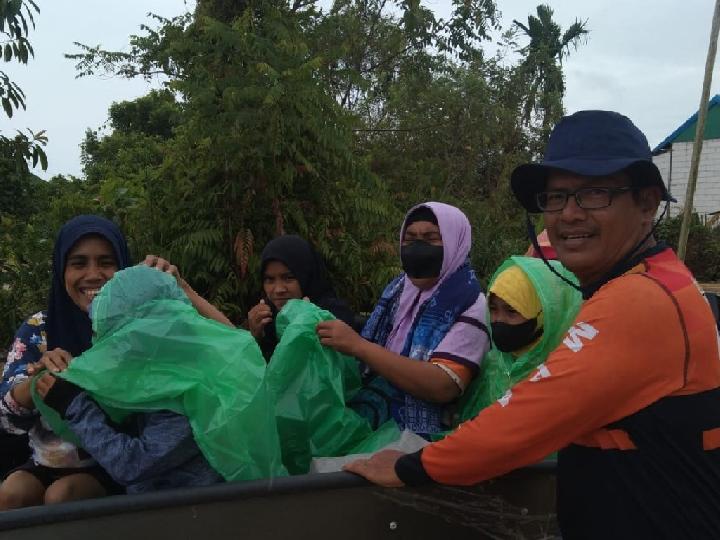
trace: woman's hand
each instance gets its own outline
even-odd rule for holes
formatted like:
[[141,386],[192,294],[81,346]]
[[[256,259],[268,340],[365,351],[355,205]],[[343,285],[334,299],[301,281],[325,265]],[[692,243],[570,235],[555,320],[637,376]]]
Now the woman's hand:
[[28,378],[16,384],[10,389],[10,393],[13,399],[21,406],[26,409],[31,410],[35,408],[32,398],[32,391],[31,389],[32,379]]
[[27,370],[28,375],[34,375],[44,368],[49,370],[51,372],[57,372],[64,371],[69,365],[73,358],[70,353],[60,348],[57,348],[51,351],[46,351],[41,358],[39,362],[28,365]]
[[257,339],[264,337],[264,329],[266,325],[272,322],[272,312],[270,306],[266,304],[262,298],[259,303],[252,308],[248,313],[248,324],[251,334]]
[[55,383],[56,379],[52,374],[46,373],[40,377],[37,381],[36,385],[36,389],[39,396],[44,400],[48,393]]
[[180,286],[184,288],[187,285],[180,275],[179,269],[168,261],[156,255],[148,254],[142,263],[150,267],[169,274],[176,278]]
[[329,347],[341,353],[352,356],[359,357],[361,349],[367,342],[348,325],[345,322],[338,320],[320,322],[316,327],[316,331],[322,345]]
[[173,276],[182,290],[183,290],[197,311],[203,316],[221,323],[231,328],[235,328],[232,322],[219,310],[213,305],[201,296],[181,277],[177,267],[166,260],[156,255],[148,254],[142,263],[150,267],[169,274]]

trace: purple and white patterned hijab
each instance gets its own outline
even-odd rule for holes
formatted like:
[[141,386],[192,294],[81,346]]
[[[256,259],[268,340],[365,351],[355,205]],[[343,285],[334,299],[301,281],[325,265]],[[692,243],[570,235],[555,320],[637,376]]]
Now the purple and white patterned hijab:
[[416,287],[409,278],[405,276],[403,288],[393,323],[393,327],[385,346],[388,350],[401,354],[408,333],[417,314],[419,308],[426,299],[430,298],[447,277],[453,274],[466,260],[469,254],[471,245],[471,225],[464,213],[456,207],[441,202],[426,202],[415,206],[407,212],[400,233],[400,243],[402,243],[408,216],[419,207],[428,207],[436,217],[442,238],[443,244],[443,261],[438,282],[430,289],[423,291]]

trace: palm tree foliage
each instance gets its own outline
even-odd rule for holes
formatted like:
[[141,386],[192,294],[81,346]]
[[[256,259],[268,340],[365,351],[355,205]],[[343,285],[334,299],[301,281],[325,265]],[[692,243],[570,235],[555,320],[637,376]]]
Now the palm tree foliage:
[[523,120],[529,124],[534,113],[540,116],[542,128],[546,131],[556,123],[562,115],[562,98],[565,92],[565,85],[561,62],[570,54],[571,48],[576,49],[580,42],[588,34],[587,21],[577,20],[563,32],[561,28],[553,19],[554,12],[549,5],[541,4],[536,7],[537,16],[529,14],[526,25],[514,19],[513,24],[531,41],[518,51],[524,56],[518,74],[527,91],[523,111]]

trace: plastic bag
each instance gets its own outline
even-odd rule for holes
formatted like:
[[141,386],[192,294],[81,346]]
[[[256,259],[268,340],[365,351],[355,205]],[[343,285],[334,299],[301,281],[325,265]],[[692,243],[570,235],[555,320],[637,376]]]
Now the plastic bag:
[[227,480],[246,480],[284,475],[272,404],[265,381],[266,364],[255,340],[249,332],[228,327],[199,315],[173,277],[141,264],[116,273],[93,301],[92,316],[94,335],[92,348],[73,360],[61,376],[83,388],[114,418],[133,411],[170,410],[188,417],[196,442],[210,464]]
[[308,472],[313,457],[329,457],[377,450],[399,438],[400,432],[394,421],[374,434],[369,422],[347,407],[345,402],[360,389],[361,380],[357,361],[320,344],[315,328],[319,322],[334,319],[332,314],[306,301],[290,300],[276,317],[276,328],[280,339],[268,367],[268,385],[274,396],[276,421],[282,447],[283,462],[291,474],[303,474]]
[[73,433],[57,411],[45,404],[37,392],[36,385],[38,379],[44,375],[48,371],[43,369],[34,376],[31,380],[31,395],[36,409],[41,415],[47,424],[58,437],[79,447],[81,444],[77,436]]
[[[358,459],[368,459],[375,451],[388,449],[397,450],[406,453],[413,453],[419,451],[431,442],[409,430],[405,429],[401,433],[397,433],[397,424],[393,421],[382,425],[375,432],[372,438],[368,440],[372,447],[367,453],[360,449],[355,450],[348,454],[340,457],[333,457],[313,458],[310,468],[310,474],[336,472],[341,471],[343,466]],[[379,438],[390,440],[389,444],[381,444]]]

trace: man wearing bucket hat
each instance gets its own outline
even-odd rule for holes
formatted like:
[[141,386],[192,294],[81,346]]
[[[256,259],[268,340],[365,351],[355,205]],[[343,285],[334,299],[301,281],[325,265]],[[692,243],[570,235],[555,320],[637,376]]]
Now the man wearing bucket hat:
[[514,195],[529,213],[542,212],[551,242],[561,262],[578,277],[585,302],[562,343],[529,378],[513,387],[497,402],[443,440],[407,456],[390,450],[351,464],[346,469],[386,486],[416,485],[431,482],[460,485],[473,484],[538,461],[558,450],[558,513],[563,538],[717,538],[720,533],[720,362],[717,333],[712,314],[691,274],[670,249],[653,238],[654,219],[661,200],[672,200],[652,159],[646,139],[627,117],[609,111],[582,111],[562,119],[551,135],[543,162],[518,166],[510,177]]

